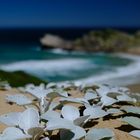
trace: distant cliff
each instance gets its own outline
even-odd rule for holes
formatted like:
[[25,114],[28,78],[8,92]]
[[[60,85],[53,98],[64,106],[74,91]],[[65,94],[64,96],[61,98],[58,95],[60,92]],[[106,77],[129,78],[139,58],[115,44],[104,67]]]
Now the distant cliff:
[[58,36],[47,34],[42,38],[40,40],[43,49],[49,49],[60,48],[62,49],[71,51],[72,50],[78,51],[95,52],[121,52],[126,51],[130,48],[132,47],[136,47],[140,46],[140,31],[139,31],[134,34],[130,34],[116,30],[108,29],[107,30],[91,31],[87,34],[80,38],[78,38],[72,41],[66,40]]

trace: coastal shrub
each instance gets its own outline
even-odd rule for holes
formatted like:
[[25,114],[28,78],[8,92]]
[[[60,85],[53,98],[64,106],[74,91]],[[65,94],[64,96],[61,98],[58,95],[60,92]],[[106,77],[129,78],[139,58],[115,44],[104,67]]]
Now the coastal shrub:
[[34,83],[35,85],[39,85],[41,83],[46,81],[41,80],[38,78],[34,76],[28,74],[22,71],[11,72],[7,72],[2,70],[0,70],[0,79],[2,80],[6,80],[11,86],[15,87],[24,86],[29,83]]
[[79,47],[79,51],[81,46],[81,50],[97,52],[124,52],[128,50],[129,48],[138,47],[140,46],[140,31],[135,32],[137,33],[131,34],[121,31],[112,29],[107,29],[103,30],[98,30],[92,31],[82,36],[84,37],[79,38],[74,41],[75,48],[78,47]]
[[[0,137],[1,140],[16,140],[20,139],[35,140],[52,140],[56,138],[58,140],[83,140],[81,139],[90,140],[102,140],[100,139],[115,140],[115,135],[113,129],[109,128],[95,128],[93,123],[98,123],[101,119],[104,120],[108,118],[115,117],[130,126],[132,126],[135,128],[129,134],[137,138],[140,138],[140,118],[138,117],[140,114],[140,107],[138,106],[139,100],[140,95],[138,93],[134,98],[128,88],[120,87],[114,87],[106,85],[84,85],[86,84],[79,85],[72,83],[57,84],[55,83],[48,83],[47,85],[43,84],[36,86],[32,84],[29,84],[24,87],[17,88],[20,94],[11,95],[7,95],[6,100],[8,102],[17,104],[17,105],[25,107],[25,111],[21,112],[13,112],[5,114],[0,116],[0,122],[10,126],[4,130]],[[31,94],[34,98],[29,98],[27,94]],[[76,91],[78,92],[76,97]]]

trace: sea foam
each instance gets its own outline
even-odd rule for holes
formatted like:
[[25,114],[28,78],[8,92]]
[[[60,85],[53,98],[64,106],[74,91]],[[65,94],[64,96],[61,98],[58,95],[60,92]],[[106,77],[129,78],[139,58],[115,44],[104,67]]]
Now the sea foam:
[[64,75],[73,74],[70,72],[77,71],[78,71],[82,69],[90,68],[92,66],[93,68],[93,64],[89,63],[91,62],[83,59],[79,59],[77,58],[75,59],[69,58],[69,59],[45,60],[32,60],[16,62],[8,64],[0,65],[0,69],[7,71],[13,72],[14,71],[24,71],[31,74],[38,76],[42,78],[45,73],[50,76],[51,75],[55,75],[59,74]]
[[134,61],[132,64],[125,66],[119,67],[110,72],[103,72],[102,74],[98,75],[94,76],[96,75],[90,75],[92,76],[83,79],[75,80],[75,82],[79,84],[82,83],[87,83],[91,84],[92,83],[103,84],[105,83],[115,85],[126,85],[135,83],[140,82],[140,57],[138,56],[136,56],[128,54],[119,53],[117,54],[113,54],[122,58],[129,59],[130,59]]

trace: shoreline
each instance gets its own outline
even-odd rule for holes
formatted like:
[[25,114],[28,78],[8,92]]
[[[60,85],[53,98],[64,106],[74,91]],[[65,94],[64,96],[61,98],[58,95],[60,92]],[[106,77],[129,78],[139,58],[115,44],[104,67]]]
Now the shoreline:
[[[128,51],[124,54],[128,55],[132,55],[138,57],[140,57],[140,47],[136,47],[132,48],[128,49]],[[125,87],[128,87],[132,92],[136,93],[140,93],[140,82],[137,82],[133,84],[129,84]]]
[[[140,80],[138,79],[140,75],[140,56],[126,53],[115,53],[111,54],[108,55],[112,56],[117,56],[121,58],[128,59],[133,62],[126,66],[120,66],[115,68],[114,71],[104,71],[99,75],[100,74],[94,75],[94,74],[86,77],[84,78],[80,78],[80,77],[76,80],[70,80],[79,83],[89,83],[104,84],[104,83],[112,85],[121,86],[132,85],[136,83],[140,83]],[[48,60],[30,61],[17,62],[5,65],[4,64],[5,69],[9,70],[10,71],[19,71],[17,70],[24,71],[31,71],[35,68],[36,69],[42,69],[45,71],[47,70],[50,74],[52,73],[52,69],[55,69],[56,66],[60,68],[60,64],[58,65],[55,64],[61,63],[61,67],[62,65],[63,66],[67,69],[68,69],[72,68],[68,65],[71,63],[74,65],[78,66],[79,69],[83,68],[81,67],[83,66],[90,65],[88,64],[90,63],[82,58],[70,59],[66,58],[68,59],[59,59],[59,61],[53,60]],[[35,76],[36,72],[35,71],[33,75],[36,77],[45,77],[41,75]],[[61,69],[59,68],[59,72],[63,72],[64,71],[63,67]],[[63,80],[65,81],[60,81],[60,83],[67,81],[67,79]],[[43,66],[45,63],[48,67],[48,68]],[[37,67],[30,67],[31,65],[35,66]],[[78,64],[79,65],[81,66],[79,68]],[[28,62],[28,66],[27,64]],[[70,71],[72,71],[71,69]],[[59,84],[59,81],[58,82]]]
[[79,83],[77,84],[86,83],[93,84],[91,83],[102,84],[106,84],[104,83],[111,85],[123,86],[132,85],[138,83],[140,83],[140,80],[138,78],[140,75],[140,56],[131,54],[121,53],[115,53],[113,54],[109,54],[115,56],[119,56],[120,58],[129,59],[133,61],[132,63],[126,66],[122,66],[115,69],[117,70],[110,72],[106,72],[102,73],[99,77],[99,75],[95,76],[95,75],[88,77],[79,79],[78,80],[74,80],[74,82]]

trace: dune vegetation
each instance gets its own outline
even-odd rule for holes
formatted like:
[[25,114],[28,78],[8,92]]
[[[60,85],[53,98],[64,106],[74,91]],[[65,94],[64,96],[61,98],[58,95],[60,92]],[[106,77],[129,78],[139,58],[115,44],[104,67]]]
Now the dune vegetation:
[[[32,84],[29,84],[24,87],[16,89],[18,93],[12,94],[7,94],[5,99],[7,103],[12,104],[10,105],[16,104],[24,107],[24,111],[20,112],[12,112],[0,115],[0,122],[9,126],[0,135],[0,139],[5,140],[16,140],[20,139],[35,140],[98,140],[104,139],[109,140],[120,140],[124,139],[131,140],[135,140],[140,138],[140,117],[139,119],[140,111],[140,94],[132,94],[128,88],[120,87],[114,87],[106,85],[76,85],[73,83],[55,84],[57,83],[48,83],[47,85],[43,84],[36,86]],[[32,95],[29,98],[28,94]]]
[[1,70],[0,71],[0,79],[3,81],[7,81],[11,86],[15,87],[24,86],[29,83],[35,83],[33,84],[38,85],[42,82],[46,82],[42,80],[41,80],[38,78],[34,76],[28,74],[22,71],[8,72]]

